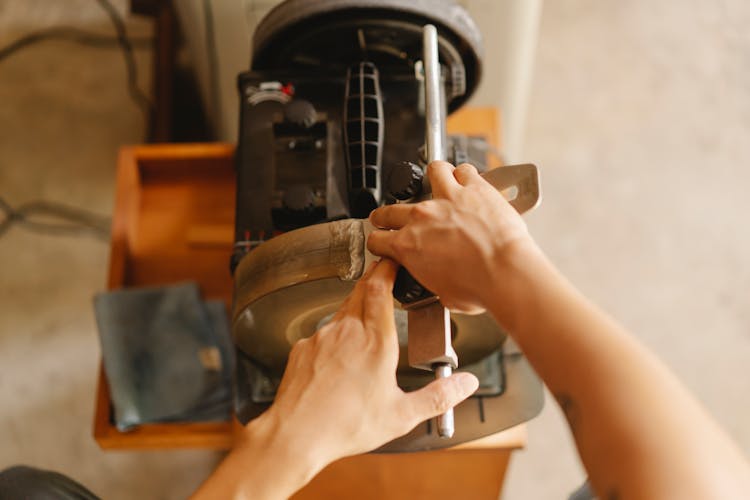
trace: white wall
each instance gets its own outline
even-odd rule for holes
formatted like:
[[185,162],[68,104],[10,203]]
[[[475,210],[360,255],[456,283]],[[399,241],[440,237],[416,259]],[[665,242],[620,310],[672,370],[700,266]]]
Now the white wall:
[[461,0],[477,23],[483,35],[485,49],[483,81],[470,104],[498,106],[502,113],[502,130],[501,145],[507,161],[513,163],[524,161],[522,155],[523,141],[529,94],[531,88],[539,24],[543,0]]

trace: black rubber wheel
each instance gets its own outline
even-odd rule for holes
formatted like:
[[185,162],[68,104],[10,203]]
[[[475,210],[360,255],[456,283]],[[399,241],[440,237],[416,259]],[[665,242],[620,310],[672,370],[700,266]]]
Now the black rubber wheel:
[[259,24],[253,38],[253,70],[305,68],[319,68],[343,74],[351,64],[366,59],[375,63],[382,71],[390,65],[410,64],[422,58],[421,29],[426,24],[433,24],[438,28],[441,60],[446,64],[461,63],[466,73],[466,93],[449,101],[449,111],[454,111],[468,99],[479,84],[482,68],[482,44],[479,30],[467,11],[453,0],[287,0],[274,8]]

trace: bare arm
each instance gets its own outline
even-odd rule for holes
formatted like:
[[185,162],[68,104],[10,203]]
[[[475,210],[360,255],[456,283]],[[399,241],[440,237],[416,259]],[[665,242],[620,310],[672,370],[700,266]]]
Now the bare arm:
[[743,498],[750,490],[750,466],[739,450],[664,365],[629,334],[575,290],[547,260],[528,235],[524,223],[506,201],[477,175],[475,168],[465,165],[456,169],[445,163],[431,164],[429,174],[436,200],[417,205],[394,205],[376,210],[370,218],[376,226],[394,230],[372,234],[368,245],[372,252],[401,261],[414,276],[439,295],[446,306],[466,311],[488,310],[513,336],[563,408],[594,489],[602,499],[695,498]]
[[535,248],[519,251],[515,270],[518,281],[512,309],[494,304],[488,307],[498,319],[506,322],[520,346],[554,395],[565,414],[593,486],[602,499],[623,498],[742,498],[750,492],[750,470],[746,461],[720,428],[663,364],[608,316],[595,307],[571,286]]
[[392,290],[397,267],[392,261],[384,260],[368,271],[331,321],[310,338],[298,341],[292,350],[275,401],[266,413],[249,423],[242,435],[242,440],[194,495],[194,499],[285,499],[302,487],[329,463],[344,457],[370,451],[408,432],[421,422],[444,412],[472,394],[479,385],[475,376],[465,373],[458,373],[410,393],[403,392],[395,382],[399,351],[393,308]]

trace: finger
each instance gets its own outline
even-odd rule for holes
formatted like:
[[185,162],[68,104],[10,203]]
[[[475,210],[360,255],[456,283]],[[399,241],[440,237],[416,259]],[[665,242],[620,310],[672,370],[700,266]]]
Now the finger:
[[339,310],[332,319],[332,321],[337,321],[346,316],[358,318],[362,318],[364,307],[364,302],[365,292],[363,283],[365,282],[372,273],[377,263],[373,262],[368,268],[359,280],[352,291],[343,302]]
[[395,334],[395,326],[392,291],[398,267],[397,263],[389,259],[382,259],[375,268],[365,284],[366,294],[364,301],[364,312],[363,316],[365,328],[371,331],[384,336],[391,336]]
[[443,161],[432,161],[427,168],[427,172],[431,187],[433,198],[451,198],[459,186],[453,174],[454,167],[450,163]]
[[353,290],[343,301],[336,312],[332,317],[328,324],[339,320],[347,314],[351,300],[351,295],[352,297]]
[[404,204],[396,204],[384,206],[373,211],[370,215],[369,220],[375,227],[383,229],[399,229],[408,223],[411,211],[414,205],[406,203]]
[[374,231],[368,236],[367,247],[370,252],[378,256],[385,257],[396,260],[396,252],[393,246],[393,242],[398,231]]
[[466,186],[473,185],[483,181],[476,168],[472,165],[467,163],[463,163],[456,168],[453,173],[455,178],[460,185]]
[[435,380],[421,389],[407,394],[410,404],[411,418],[415,425],[428,419],[442,414],[454,407],[467,398],[477,390],[479,384],[478,380],[473,374],[466,372],[459,372],[447,378]]

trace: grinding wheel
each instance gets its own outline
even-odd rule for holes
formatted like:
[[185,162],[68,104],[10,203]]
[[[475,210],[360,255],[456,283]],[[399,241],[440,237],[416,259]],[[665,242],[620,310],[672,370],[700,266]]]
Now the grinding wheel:
[[[366,220],[348,219],[310,226],[285,233],[263,243],[244,257],[236,268],[232,331],[235,344],[252,362],[272,378],[280,377],[284,370],[289,352],[296,341],[310,336],[330,318],[350,292],[373,256],[366,249],[366,239],[370,226]],[[445,447],[494,433],[533,417],[541,408],[543,401],[540,383],[517,350],[504,348],[506,336],[489,314],[475,315],[451,314],[455,348],[461,367],[477,363],[500,352],[504,356],[505,386],[503,396],[479,398],[481,410],[476,407],[476,397],[456,407],[457,434],[451,439],[438,439],[436,435],[419,428],[408,435],[385,446],[382,451],[412,451]],[[432,373],[408,367],[406,351],[407,337],[406,313],[398,306],[395,313],[401,351],[397,373],[399,385],[406,390],[413,390],[430,382],[433,378]]]
[[[350,219],[310,226],[277,236],[261,245],[242,260],[236,271],[235,313],[233,330],[235,343],[254,360],[275,375],[283,373],[289,352],[296,341],[310,336],[330,318],[351,291],[356,281],[363,273],[366,257],[364,220]],[[501,347],[506,336],[489,314],[471,315],[451,313],[453,345],[463,365],[476,363]],[[406,315],[397,304],[396,315],[401,351],[398,369],[399,373],[426,373],[408,366],[406,352],[407,332]]]

